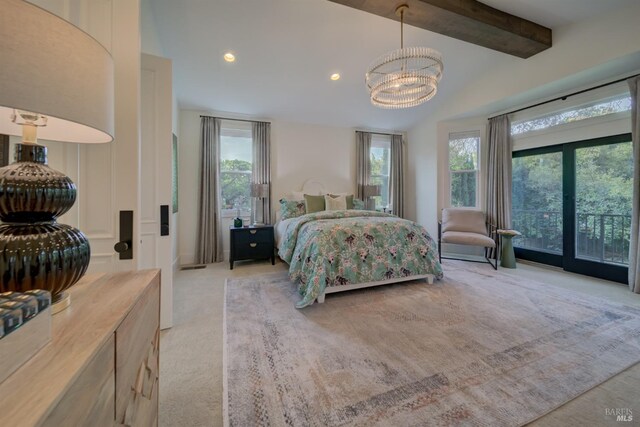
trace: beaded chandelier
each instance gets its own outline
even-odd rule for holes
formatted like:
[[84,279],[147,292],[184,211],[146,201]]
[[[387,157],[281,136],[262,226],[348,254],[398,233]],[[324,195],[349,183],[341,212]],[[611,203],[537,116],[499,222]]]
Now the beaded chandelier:
[[441,54],[433,49],[422,47],[412,47],[404,48],[403,43],[403,25],[404,11],[409,8],[407,4],[402,4],[396,8],[396,15],[400,16],[401,26],[401,48],[386,54],[376,59],[370,66],[365,77],[367,87],[370,93],[371,103],[377,107],[389,109],[397,109],[417,106],[431,99],[437,93],[437,86],[442,76],[443,66]]

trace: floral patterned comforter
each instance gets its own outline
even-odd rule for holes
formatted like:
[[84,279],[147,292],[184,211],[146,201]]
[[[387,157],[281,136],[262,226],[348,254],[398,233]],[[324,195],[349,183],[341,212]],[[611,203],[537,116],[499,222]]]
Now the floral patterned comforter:
[[422,226],[416,223],[379,212],[355,210],[325,211],[308,214],[292,219],[286,227],[279,250],[279,256],[289,264],[289,273],[291,280],[299,285],[299,291],[302,298],[295,306],[301,308],[311,305],[327,286],[337,286],[386,280],[424,274],[434,274],[439,280],[442,276],[442,269],[438,259],[436,243]]

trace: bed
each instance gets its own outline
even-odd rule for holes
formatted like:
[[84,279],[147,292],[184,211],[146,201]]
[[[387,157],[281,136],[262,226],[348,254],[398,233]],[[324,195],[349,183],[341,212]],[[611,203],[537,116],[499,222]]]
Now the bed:
[[421,225],[382,212],[349,209],[351,210],[321,211],[279,221],[275,225],[276,241],[280,258],[289,264],[289,275],[291,280],[298,285],[301,298],[295,307],[302,308],[317,302],[322,303],[328,293],[420,279],[425,279],[431,284],[442,276],[442,270],[438,258],[436,243]]

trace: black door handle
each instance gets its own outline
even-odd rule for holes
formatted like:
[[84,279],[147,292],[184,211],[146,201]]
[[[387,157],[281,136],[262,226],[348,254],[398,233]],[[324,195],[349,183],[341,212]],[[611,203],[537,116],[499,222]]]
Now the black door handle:
[[114,249],[119,255],[119,260],[126,260],[133,259],[133,247],[132,243],[133,235],[133,211],[120,211],[120,234],[119,241],[114,245]]
[[114,250],[118,253],[122,253],[125,252],[129,249],[129,245],[128,242],[120,241],[121,242],[117,242],[114,246]]

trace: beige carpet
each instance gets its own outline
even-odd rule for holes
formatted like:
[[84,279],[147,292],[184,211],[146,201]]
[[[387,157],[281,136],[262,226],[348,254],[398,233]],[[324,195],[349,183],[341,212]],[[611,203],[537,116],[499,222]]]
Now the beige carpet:
[[297,311],[292,304],[299,298],[283,273],[227,281],[226,302],[226,370],[229,422],[233,425],[516,425],[535,419],[640,360],[640,309],[611,304],[551,286],[500,274],[469,263],[458,263],[447,271],[446,279],[431,286],[421,283],[395,285],[328,296],[326,303]]

